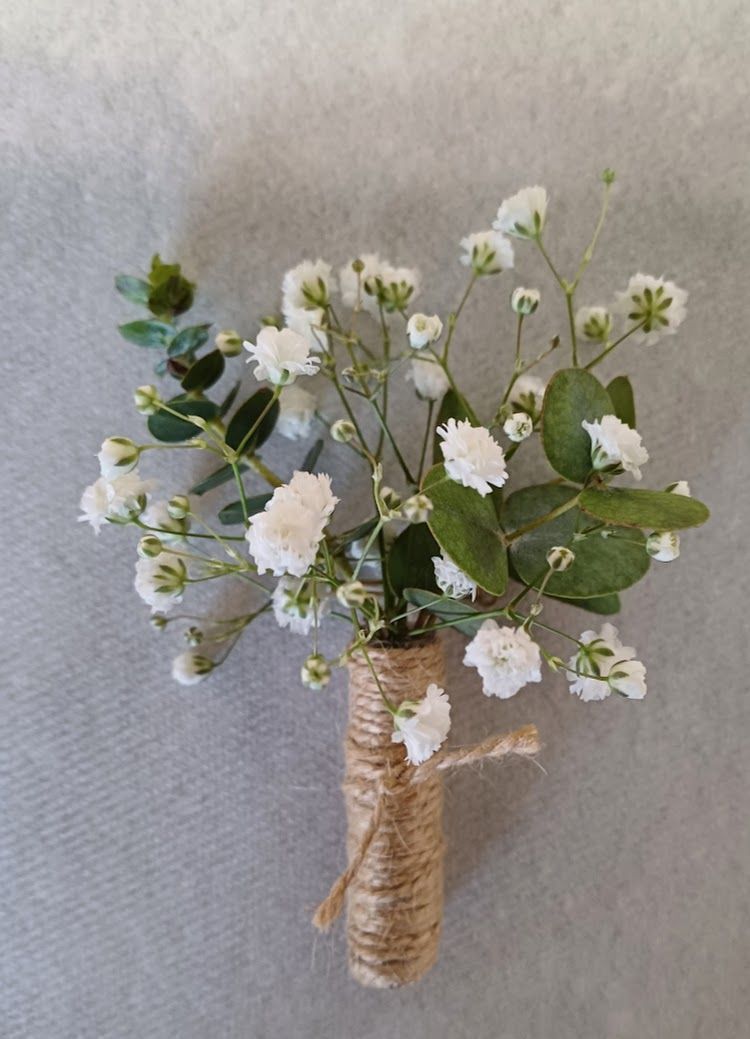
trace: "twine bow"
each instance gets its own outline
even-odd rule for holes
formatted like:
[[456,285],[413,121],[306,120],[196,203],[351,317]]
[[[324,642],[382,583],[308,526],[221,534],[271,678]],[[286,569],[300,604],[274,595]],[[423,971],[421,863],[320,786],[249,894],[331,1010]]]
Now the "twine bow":
[[[493,759],[497,760],[512,754],[522,756],[532,756],[540,751],[538,731],[534,725],[527,725],[510,733],[492,737],[473,745],[439,751],[425,762],[411,770],[410,784],[419,784],[436,773]],[[377,799],[368,824],[346,870],[337,878],[326,897],[317,908],[313,917],[313,925],[321,931],[327,931],[341,913],[348,888],[357,875],[381,824],[385,805],[389,796],[388,784],[381,779]]]

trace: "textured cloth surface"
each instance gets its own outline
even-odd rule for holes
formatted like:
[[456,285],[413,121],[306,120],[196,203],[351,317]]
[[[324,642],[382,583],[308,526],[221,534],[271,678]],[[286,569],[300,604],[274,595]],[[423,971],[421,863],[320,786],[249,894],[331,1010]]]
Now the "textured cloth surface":
[[[0,762],[0,1032],[8,1039],[263,1039],[267,1037],[533,1039],[734,1039],[748,1031],[747,669],[743,571],[747,568],[748,452],[733,423],[747,420],[747,10],[732,2],[541,2],[292,3],[5,0],[0,13],[3,93],[2,264],[5,556]],[[343,676],[324,695],[306,692],[296,678],[305,646],[266,618],[211,681],[186,691],[167,678],[177,639],[152,632],[131,587],[135,537],[108,529],[98,539],[74,522],[81,486],[95,477],[95,452],[104,433],[139,434],[131,388],[150,379],[150,354],[120,342],[113,326],[133,313],[112,291],[113,274],[139,268],[155,249],[180,260],[202,288],[196,316],[252,333],[258,316],[273,309],[282,271],[306,255],[343,261],[368,248],[423,269],[425,309],[445,312],[457,302],[465,275],[456,260],[461,235],[489,225],[500,199],[528,183],[545,183],[553,195],[548,244],[567,270],[575,263],[597,215],[597,172],[609,164],[619,173],[612,213],[580,302],[605,300],[638,269],[671,276],[690,291],[689,317],[677,338],[616,355],[604,374],[617,375],[637,353],[638,426],[653,457],[644,475],[650,487],[685,478],[714,511],[710,526],[685,535],[679,563],[659,566],[626,597],[619,628],[649,666],[646,702],[578,703],[555,676],[506,703],[483,698],[475,674],[461,667],[462,638],[447,637],[455,743],[534,720],[545,744],[540,769],[524,761],[454,776],[447,784],[447,903],[441,962],[418,988],[388,994],[361,990],[347,978],[342,929],[317,937],[309,914],[345,862],[341,740],[345,708]],[[507,294],[514,283],[540,285],[546,303],[527,326],[537,340],[566,327],[551,281],[530,247],[518,246],[517,274],[482,286],[454,346],[466,388],[488,412],[513,348]],[[367,488],[342,449],[328,447],[323,459],[337,486]],[[407,387],[396,395],[402,429],[413,429],[414,399]],[[300,454],[283,441],[268,458],[288,473]],[[165,467],[166,491],[183,490],[175,469]]]

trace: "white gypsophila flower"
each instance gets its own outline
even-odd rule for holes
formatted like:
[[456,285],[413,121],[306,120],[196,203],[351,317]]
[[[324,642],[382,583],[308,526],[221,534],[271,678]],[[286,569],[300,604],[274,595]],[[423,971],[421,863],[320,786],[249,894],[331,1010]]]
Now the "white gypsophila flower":
[[226,357],[232,357],[237,356],[241,353],[243,342],[238,332],[234,330],[223,330],[216,334],[214,342],[216,348]]
[[611,690],[631,699],[643,699],[648,691],[645,679],[646,669],[642,662],[635,660],[621,660],[614,664],[607,677],[608,684]]
[[640,273],[631,277],[625,291],[616,294],[615,310],[634,324],[643,326],[631,336],[635,342],[655,341],[662,336],[674,334],[686,315],[686,305],[688,293],[673,282]]
[[536,289],[519,286],[511,293],[511,309],[517,314],[524,317],[533,314],[539,306],[541,295],[540,291]]
[[526,411],[520,411],[512,414],[503,424],[503,430],[511,441],[519,443],[528,438],[533,433],[533,419]]
[[[353,308],[357,305],[359,290],[359,302],[361,307],[374,314],[378,312],[377,297],[365,291],[365,284],[374,285],[374,279],[378,277],[384,265],[378,254],[361,254],[357,261],[353,260],[340,269],[339,274],[340,293],[345,306]],[[362,266],[359,275],[353,266],[355,262]]]
[[187,571],[181,558],[168,551],[164,551],[154,558],[139,558],[136,562],[136,574],[134,584],[136,590],[142,599],[156,611],[165,612],[172,606],[180,602],[187,582]]
[[203,680],[216,666],[214,661],[202,654],[186,651],[174,658],[171,671],[172,678],[182,685],[188,686],[196,684]]
[[424,493],[417,493],[404,501],[401,510],[403,517],[411,523],[417,524],[426,522],[433,509],[433,504],[430,498]]
[[497,213],[497,217],[493,224],[493,228],[506,234],[521,238],[533,238],[541,232],[545,222],[548,200],[547,190],[539,185],[522,189],[514,195],[502,201]]
[[176,518],[170,513],[167,501],[157,501],[149,503],[140,520],[148,527],[157,528],[151,532],[165,544],[177,544],[184,541],[190,525],[186,518]]
[[413,358],[410,370],[407,374],[407,379],[413,382],[418,396],[424,400],[435,401],[442,397],[448,389],[450,385],[448,377],[441,365],[433,358],[417,356]]
[[280,330],[271,326],[266,326],[258,333],[256,344],[245,342],[244,346],[251,355],[247,363],[253,362],[257,365],[253,374],[258,381],[266,380],[275,385],[292,384],[299,375],[315,375],[321,360],[309,356],[309,344],[302,336],[288,328]]
[[646,463],[649,458],[648,451],[643,447],[640,435],[614,415],[604,415],[601,420],[592,422],[582,421],[582,426],[590,436],[592,446],[591,455],[594,469],[613,473],[630,472],[637,481],[641,479],[640,466]]
[[304,685],[309,688],[315,690],[319,690],[325,687],[329,683],[331,675],[331,668],[329,662],[320,654],[311,654],[305,661],[301,669],[301,679]]
[[429,683],[424,698],[418,701],[403,701],[393,718],[394,728],[392,743],[404,743],[408,762],[415,766],[421,764],[435,753],[446,739],[450,728],[450,703],[445,691],[434,683]]
[[277,431],[283,436],[292,440],[303,439],[309,435],[314,417],[317,402],[315,396],[299,386],[292,385],[284,388],[279,399],[279,414],[276,426]]
[[557,572],[562,572],[568,570],[575,560],[575,555],[572,550],[564,546],[553,546],[548,552],[546,556],[547,563],[551,570]]
[[271,601],[275,618],[280,627],[288,628],[295,634],[307,635],[313,627],[318,627],[329,606],[328,597],[319,595],[323,588],[318,582],[306,581],[283,575],[278,582],[272,594]]
[[410,346],[415,349],[421,349],[439,339],[443,331],[443,324],[438,315],[428,315],[420,313],[416,313],[409,318],[406,328]]
[[509,401],[512,406],[528,413],[533,418],[538,417],[541,413],[546,386],[543,380],[533,375],[523,374],[515,381],[510,394]]
[[301,308],[317,309],[327,307],[330,301],[331,293],[335,291],[335,280],[332,275],[332,267],[321,259],[315,261],[305,260],[285,273],[282,284],[282,310],[286,311],[287,307],[296,309]]
[[253,517],[246,535],[250,552],[261,574],[270,571],[276,576],[287,574],[301,578],[314,562],[325,527],[338,500],[331,492],[330,479],[327,475],[304,473],[297,471],[288,484],[276,489],[263,512]]
[[483,681],[483,691],[485,695],[505,699],[514,695],[527,684],[541,682],[541,654],[538,646],[523,628],[500,627],[492,618],[484,621],[479,630],[466,648],[463,662],[467,666],[476,668]]
[[667,492],[681,496],[690,497],[691,493],[690,487],[688,481],[681,480],[669,485],[666,489]]
[[98,535],[103,524],[108,522],[123,523],[129,522],[141,514],[146,506],[147,494],[153,487],[153,481],[142,481],[136,469],[113,480],[107,480],[102,476],[85,489],[80,501],[81,514],[78,518],[79,522],[88,521]]
[[371,292],[374,287],[376,298],[381,306],[388,312],[401,311],[419,295],[420,281],[419,272],[415,269],[403,267],[395,267],[387,263],[383,263],[374,279],[374,285],[369,280],[365,287],[366,292]]
[[301,336],[307,343],[314,353],[321,353],[326,351],[328,347],[328,337],[324,329],[326,315],[324,309],[316,309],[294,308],[286,305],[283,312],[286,327]]
[[475,490],[482,496],[489,494],[493,486],[500,487],[506,482],[507,474],[504,452],[485,427],[476,427],[466,420],[457,421],[450,417],[443,426],[438,427],[436,431],[442,439],[440,447],[444,460],[445,471],[449,478]]
[[470,266],[478,276],[492,275],[514,267],[514,253],[513,246],[510,240],[498,231],[494,230],[488,230],[473,233],[468,235],[461,240],[460,245],[464,252],[460,258],[462,265]]
[[476,595],[477,587],[475,582],[457,566],[451,559],[441,552],[441,555],[432,557],[436,583],[442,592],[449,597],[459,599],[470,595],[473,602]]
[[649,535],[646,541],[646,549],[649,555],[656,561],[672,561],[678,558],[680,554],[680,537],[676,532],[670,531],[654,532]]
[[575,316],[575,328],[578,335],[589,340],[602,343],[607,342],[612,326],[612,316],[606,308],[601,306],[583,306],[578,309]]
[[102,444],[97,456],[100,464],[101,475],[107,480],[113,480],[128,473],[134,469],[138,463],[140,453],[140,449],[130,438],[114,436],[105,439]]
[[620,665],[635,658],[635,649],[622,644],[616,627],[607,622],[603,624],[600,633],[590,630],[585,631],[581,634],[579,651],[569,660],[569,667],[574,673],[567,673],[571,693],[577,695],[584,701],[589,702],[602,700],[609,696],[611,688],[607,680],[610,672],[618,670]]

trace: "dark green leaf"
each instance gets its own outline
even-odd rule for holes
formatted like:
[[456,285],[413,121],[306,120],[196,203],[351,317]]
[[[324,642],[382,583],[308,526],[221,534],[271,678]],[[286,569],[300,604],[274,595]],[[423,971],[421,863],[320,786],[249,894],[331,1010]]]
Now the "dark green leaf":
[[219,417],[222,418],[226,415],[233,405],[239,391],[241,383],[238,379],[225,398],[221,403],[219,409]]
[[361,523],[347,531],[335,536],[337,544],[337,551],[356,541],[360,540],[369,536],[377,524],[378,520],[376,516]]
[[313,444],[305,456],[301,465],[301,471],[312,473],[314,470],[324,446],[324,440],[319,437]]
[[[550,595],[570,599],[587,599],[610,594],[628,587],[637,582],[648,570],[650,561],[642,535],[618,527],[608,531],[604,538],[599,530],[582,537],[580,532],[593,524],[575,507],[512,542],[510,552],[513,568],[523,582],[538,588],[548,569],[546,555],[553,546],[569,546],[575,554],[575,560],[569,570],[553,575],[545,586]],[[516,529],[565,503],[579,492],[574,488],[553,484],[523,488],[509,496],[505,504],[503,518],[507,529]]]
[[158,253],[152,256],[150,272],[149,273],[149,283],[152,288],[161,284],[171,277],[180,275],[181,269],[180,264],[169,264],[162,261]]
[[118,326],[119,333],[128,341],[140,346],[151,347],[163,347],[174,331],[171,325],[162,322],[151,320],[138,320]]
[[148,299],[148,306],[152,313],[160,317],[174,317],[190,309],[193,303],[195,286],[179,274],[172,274],[151,289]]
[[441,621],[454,627],[465,635],[472,636],[478,631],[485,618],[470,604],[462,601],[458,601],[427,590],[412,588],[406,588],[402,594],[408,603],[420,609],[424,609],[438,617]]
[[408,525],[394,541],[389,551],[387,564],[390,584],[395,594],[400,597],[406,587],[416,587],[437,593],[438,589],[435,579],[432,557],[440,555],[440,549],[426,523]]
[[[442,398],[435,426],[443,425],[449,418],[453,418],[457,421],[470,419],[469,411],[464,400],[453,389],[449,389]],[[433,443],[433,461],[437,463],[442,461],[443,457],[440,447],[441,439],[435,432]]]
[[[231,419],[226,432],[226,443],[235,450],[239,448],[247,434],[255,425],[272,398],[273,394],[269,388],[263,387],[242,404]],[[243,449],[243,453],[249,453],[257,449],[270,435],[275,425],[279,411],[279,404],[276,400],[273,405],[260,423],[257,429]]]
[[606,390],[593,375],[581,369],[565,369],[556,373],[550,381],[545,392],[542,417],[542,437],[544,449],[548,460],[555,471],[575,483],[583,484],[592,470],[591,453],[591,439],[582,425],[583,420],[592,421],[613,413],[613,405]]
[[[200,434],[201,430],[191,422],[180,419],[170,413],[160,410],[148,418],[148,428],[151,434],[155,439],[165,442],[179,442]],[[186,400],[183,395],[167,402],[171,409],[185,415],[195,415],[206,420],[216,417],[218,409],[216,404],[207,400]]]
[[[231,503],[222,508],[218,514],[219,522],[224,525],[244,524],[244,517],[242,509],[242,504],[239,500]],[[248,515],[253,515],[263,510],[266,504],[272,496],[271,492],[253,496],[247,498],[247,505]]]
[[636,420],[633,389],[628,376],[617,376],[606,387],[614,408],[614,414],[625,424],[634,429],[636,425]]
[[221,352],[217,349],[203,356],[192,365],[182,380],[182,386],[185,391],[205,390],[211,386],[220,378],[223,373],[225,365],[224,358]]
[[202,324],[184,328],[176,335],[169,345],[167,354],[171,357],[179,357],[183,355],[200,349],[207,341],[209,337],[210,324]]
[[580,505],[584,511],[606,522],[623,526],[661,530],[675,530],[702,524],[709,518],[709,510],[704,504],[695,499],[667,492],[618,488],[609,488],[600,490],[586,490],[581,496]]
[[[231,481],[234,477],[234,472],[231,465],[227,464],[222,466],[214,472],[191,488],[188,493],[200,496],[217,487],[227,482]],[[238,466],[241,472],[247,471],[249,467],[244,463],[240,462]]]
[[611,594],[587,599],[568,599],[558,596],[551,596],[551,597],[575,606],[590,612],[604,616],[608,616],[616,614],[621,610],[621,602],[619,596],[615,593]]
[[135,277],[124,275],[118,275],[115,279],[115,286],[117,291],[125,298],[129,301],[137,305],[147,305],[150,288],[148,282]]
[[443,465],[436,465],[428,473],[423,483],[424,490],[434,505],[429,518],[429,526],[435,538],[448,557],[476,583],[491,594],[500,596],[506,589],[508,576],[507,555],[499,523],[491,496],[483,497],[478,492],[446,478]]

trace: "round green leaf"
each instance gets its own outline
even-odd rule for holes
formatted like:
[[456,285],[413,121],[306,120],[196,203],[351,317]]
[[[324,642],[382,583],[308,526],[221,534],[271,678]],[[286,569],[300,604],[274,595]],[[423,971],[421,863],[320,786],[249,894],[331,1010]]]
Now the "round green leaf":
[[[586,599],[604,596],[631,586],[644,576],[651,561],[645,550],[645,540],[641,534],[619,528],[610,529],[604,537],[598,531],[581,538],[580,532],[593,524],[578,508],[573,507],[555,519],[529,532],[511,543],[510,554],[514,569],[523,582],[538,588],[548,569],[546,555],[553,546],[571,547],[576,558],[569,570],[552,575],[546,586],[549,595],[573,599]],[[507,499],[503,513],[503,520],[506,530],[516,529],[560,506],[579,493],[576,489],[556,484],[548,484],[518,490]]]
[[618,376],[611,381],[606,388],[612,402],[615,414],[622,422],[635,429],[636,423],[634,396],[632,386],[627,376]]
[[192,365],[182,380],[182,386],[185,391],[203,390],[211,386],[220,378],[223,373],[225,365],[224,358],[221,352],[217,349],[203,356]]
[[448,479],[442,464],[433,467],[424,479],[423,489],[434,505],[428,521],[433,535],[447,556],[479,586],[494,595],[502,595],[507,586],[508,574],[507,556],[502,533],[491,496],[482,497],[478,492]]
[[[147,425],[150,433],[155,439],[165,442],[179,442],[200,434],[201,430],[191,422],[180,419],[166,411],[158,411],[149,417]],[[207,400],[190,400],[181,396],[166,402],[172,410],[185,415],[195,415],[206,420],[216,417],[218,409],[216,404]]]
[[603,616],[610,616],[619,613],[621,606],[620,596],[613,592],[612,594],[586,599],[568,599],[558,596],[550,596],[560,601],[573,605],[590,612]]
[[409,525],[400,533],[391,546],[387,562],[389,580],[394,593],[401,598],[406,587],[417,587],[433,592],[438,591],[431,557],[440,555],[440,549],[426,523]]
[[542,416],[542,439],[546,457],[555,471],[575,483],[583,484],[592,470],[590,437],[582,426],[582,422],[600,419],[606,414],[614,414],[614,408],[608,393],[593,375],[581,369],[565,369],[556,373],[550,381],[545,392]]
[[699,525],[709,519],[709,509],[701,502],[692,498],[667,492],[609,487],[599,490],[587,490],[582,493],[580,501],[581,508],[591,515],[608,523],[631,527],[668,531]]

